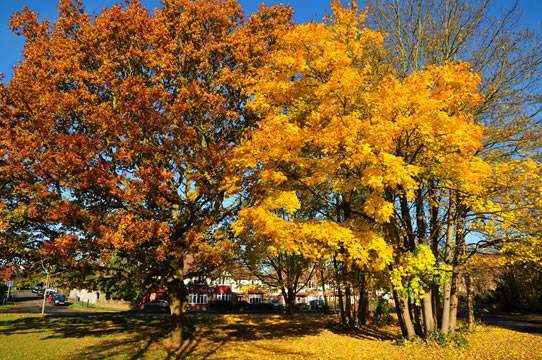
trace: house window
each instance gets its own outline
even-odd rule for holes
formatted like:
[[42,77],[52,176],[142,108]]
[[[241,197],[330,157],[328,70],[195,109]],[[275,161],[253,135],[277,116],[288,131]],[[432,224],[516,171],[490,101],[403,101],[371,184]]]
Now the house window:
[[231,301],[231,293],[221,293],[223,294],[218,293],[220,294],[215,294],[215,299],[218,301]]
[[199,294],[191,293],[190,296],[189,300],[189,304],[207,304],[208,302],[207,294]]
[[251,304],[258,303],[262,303],[263,297],[261,294],[253,294],[249,295],[249,300]]

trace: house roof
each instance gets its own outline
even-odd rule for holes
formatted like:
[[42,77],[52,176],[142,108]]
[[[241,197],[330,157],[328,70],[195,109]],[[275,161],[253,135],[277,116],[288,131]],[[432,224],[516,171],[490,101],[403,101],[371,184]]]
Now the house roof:
[[232,293],[232,287],[230,286],[215,286],[213,292],[215,294],[225,294]]
[[205,284],[190,284],[189,287],[189,293],[196,293],[203,294],[207,294],[209,290],[209,286]]
[[264,291],[263,291],[259,289],[249,289],[248,292],[248,294],[264,294]]

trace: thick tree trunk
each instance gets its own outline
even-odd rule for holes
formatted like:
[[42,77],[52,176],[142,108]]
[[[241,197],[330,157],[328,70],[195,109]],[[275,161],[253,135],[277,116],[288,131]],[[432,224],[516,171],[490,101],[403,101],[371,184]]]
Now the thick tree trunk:
[[295,300],[296,292],[291,288],[287,288],[283,287],[279,290],[282,292],[282,296],[284,299],[284,315],[293,316],[294,316],[294,312]]
[[291,296],[290,293],[289,289],[283,288],[282,286],[281,291],[284,301],[284,315],[293,316],[293,310],[295,302],[295,297]]
[[473,303],[473,292],[472,281],[470,273],[467,272],[465,275],[466,284],[467,296],[467,300],[466,298],[467,303],[468,313],[468,329],[471,330],[474,328],[475,320],[474,308]]
[[408,302],[403,299],[394,291],[394,297],[396,297],[396,304],[398,305],[397,312],[398,316],[402,319],[400,321],[402,333],[404,338],[410,339],[414,338],[416,334],[409,309]]
[[352,305],[351,300],[352,296],[351,289],[349,285],[345,285],[345,311],[347,319],[347,324],[350,328],[354,327],[354,323],[355,319],[352,315]]
[[177,281],[169,283],[168,293],[172,326],[171,328],[170,337],[172,341],[182,343],[183,340],[192,339],[194,335],[194,327],[187,315],[188,309],[188,291],[182,280],[177,279]]
[[422,320],[422,315],[420,306],[419,306],[412,304],[408,304],[411,308],[412,317],[414,320],[414,325],[417,336],[424,337],[425,333],[423,329]]
[[449,328],[449,334],[453,335],[455,332],[457,317],[458,306],[459,302],[458,295],[458,286],[459,278],[460,274],[455,272],[454,273],[452,278],[450,303]]
[[398,291],[392,290],[393,291],[393,295],[395,306],[396,313],[398,318],[399,325],[401,329],[403,336],[406,337],[406,328],[402,313],[400,310],[401,307],[400,302],[399,296],[397,292]]
[[442,323],[440,329],[443,334],[447,335],[449,331],[450,323],[450,315],[451,293],[451,282],[447,281],[444,286],[444,295],[442,313]]
[[368,309],[369,301],[368,291],[367,280],[368,275],[365,273],[361,273],[360,280],[360,290],[359,294],[358,313],[358,325],[362,326],[367,324]]
[[425,336],[429,334],[434,331],[434,317],[432,303],[432,293],[430,288],[427,288],[421,305],[422,307],[423,320]]

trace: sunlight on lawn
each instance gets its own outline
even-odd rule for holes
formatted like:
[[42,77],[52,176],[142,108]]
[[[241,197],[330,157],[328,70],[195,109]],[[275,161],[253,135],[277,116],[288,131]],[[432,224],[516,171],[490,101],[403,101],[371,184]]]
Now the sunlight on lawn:
[[163,316],[98,316],[76,317],[32,316],[11,316],[5,315],[0,317],[0,351],[5,359],[140,359],[321,359],[538,359],[542,353],[542,342],[540,337],[498,328],[480,327],[476,333],[466,334],[469,349],[463,349],[451,344],[442,346],[434,344],[427,344],[420,340],[398,346],[399,328],[394,325],[374,325],[351,331],[346,331],[337,325],[337,315],[303,315],[290,318],[274,315],[248,315],[202,316],[195,318],[198,333],[194,339],[180,347],[169,340],[167,336],[168,318]]

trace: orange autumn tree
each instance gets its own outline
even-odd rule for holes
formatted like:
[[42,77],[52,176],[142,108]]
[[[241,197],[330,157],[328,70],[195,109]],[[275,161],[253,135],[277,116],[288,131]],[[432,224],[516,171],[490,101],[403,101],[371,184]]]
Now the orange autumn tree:
[[29,227],[25,241],[33,241],[52,259],[68,267],[83,263],[105,266],[111,256],[128,257],[149,275],[153,287],[168,286],[173,325],[172,337],[189,337],[193,330],[186,317],[188,303],[186,286],[185,259],[192,255],[195,264],[212,266],[218,264],[229,245],[221,226],[232,216],[234,204],[226,204],[221,186],[226,167],[225,158],[256,117],[245,109],[247,95],[244,91],[255,68],[266,60],[277,33],[290,26],[291,9],[287,7],[263,7],[245,21],[242,9],[235,0],[167,0],[152,14],[136,0],[124,5],[116,5],[94,16],[85,13],[80,0],[60,0],[59,5],[60,18],[52,24],[46,20],[38,22],[36,14],[26,8],[12,17],[10,28],[27,39],[22,59],[4,90],[1,107],[2,177],[8,185],[2,195],[11,210],[2,236],[14,238],[19,232],[18,223]]
[[[346,266],[375,270],[392,269],[389,273],[394,289],[403,334],[409,338],[416,335],[408,304],[418,304],[424,297],[424,288],[450,275],[447,267],[441,268],[426,245],[411,238],[395,222],[395,215],[404,211],[404,202],[416,200],[418,189],[427,182],[437,180],[451,188],[478,190],[488,171],[487,165],[475,156],[483,136],[482,128],[474,124],[468,109],[480,99],[476,92],[480,78],[470,71],[468,64],[459,61],[428,67],[402,78],[396,77],[390,69],[383,65],[386,53],[382,46],[384,36],[364,26],[365,13],[360,13],[355,2],[348,8],[332,2],[333,14],[323,23],[310,23],[294,28],[280,39],[278,51],[273,53],[271,63],[260,71],[249,107],[263,118],[241,147],[235,150],[231,165],[238,173],[230,177],[229,192],[244,190],[254,205],[241,211],[233,228],[238,236],[266,242],[271,253],[278,249],[302,254],[307,257],[333,259],[345,262]],[[286,218],[277,215],[278,210],[293,214],[305,205],[299,202],[308,197],[323,205],[312,219]]]

